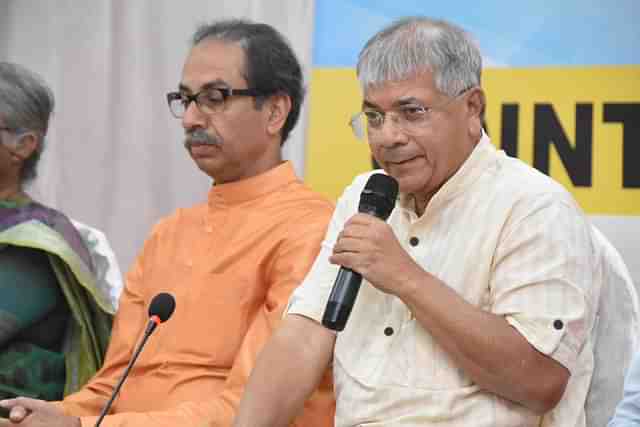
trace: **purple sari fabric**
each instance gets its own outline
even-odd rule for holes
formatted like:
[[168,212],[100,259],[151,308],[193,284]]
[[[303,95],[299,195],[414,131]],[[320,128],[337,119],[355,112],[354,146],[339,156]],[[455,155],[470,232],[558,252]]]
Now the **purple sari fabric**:
[[40,222],[59,233],[85,264],[90,272],[94,271],[89,252],[77,230],[66,216],[60,212],[36,202],[32,201],[24,205],[16,207],[0,207],[0,232],[27,221],[35,220]]

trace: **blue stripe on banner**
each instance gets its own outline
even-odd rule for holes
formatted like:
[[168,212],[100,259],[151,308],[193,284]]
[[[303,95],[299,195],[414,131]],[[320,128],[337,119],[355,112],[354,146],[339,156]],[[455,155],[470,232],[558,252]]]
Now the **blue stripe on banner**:
[[600,0],[566,0],[559,2],[548,2],[533,0],[519,2],[515,11],[513,2],[490,0],[479,2],[426,2],[422,0],[317,0],[316,5],[313,63],[315,67],[353,67],[357,60],[357,54],[371,35],[396,18],[409,15],[425,15],[447,19],[470,31],[479,42],[487,66],[552,66],[619,65],[640,64],[640,26],[635,22],[640,15],[640,0],[621,0],[611,3]]

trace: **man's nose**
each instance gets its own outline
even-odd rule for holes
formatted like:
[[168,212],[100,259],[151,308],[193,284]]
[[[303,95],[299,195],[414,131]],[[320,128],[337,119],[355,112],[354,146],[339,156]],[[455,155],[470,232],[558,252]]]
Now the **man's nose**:
[[204,128],[206,123],[206,117],[200,110],[197,105],[195,101],[191,101],[186,107],[182,120],[182,125],[185,130],[192,129],[199,127]]
[[400,117],[394,112],[387,112],[380,131],[379,140],[380,145],[391,146],[405,143],[407,140],[407,135],[402,126]]

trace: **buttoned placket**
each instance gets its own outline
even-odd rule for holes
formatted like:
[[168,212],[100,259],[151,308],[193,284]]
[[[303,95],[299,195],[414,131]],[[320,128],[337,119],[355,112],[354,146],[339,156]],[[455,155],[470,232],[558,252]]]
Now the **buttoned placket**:
[[[418,216],[414,209],[402,208],[403,212],[403,219],[408,224],[407,228],[407,233],[404,237],[402,244],[405,249],[418,264],[424,269],[424,265],[420,260],[424,257],[425,249],[425,245],[428,241],[425,235],[425,230],[429,230],[431,226],[429,223],[432,217],[430,213],[433,209],[433,199],[432,199],[421,216]],[[407,309],[407,321],[411,321],[415,319],[414,313]]]

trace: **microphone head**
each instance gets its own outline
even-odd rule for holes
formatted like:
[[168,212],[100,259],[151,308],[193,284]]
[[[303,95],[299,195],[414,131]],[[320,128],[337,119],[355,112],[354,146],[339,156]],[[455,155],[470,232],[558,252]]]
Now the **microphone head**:
[[361,195],[358,211],[362,213],[368,213],[386,221],[394,207],[398,193],[398,183],[393,177],[381,173],[377,173],[370,176]]
[[164,322],[170,318],[173,313],[175,309],[175,299],[171,294],[167,293],[158,293],[152,300],[149,306],[148,313],[149,317],[156,316],[160,319],[160,322]]

